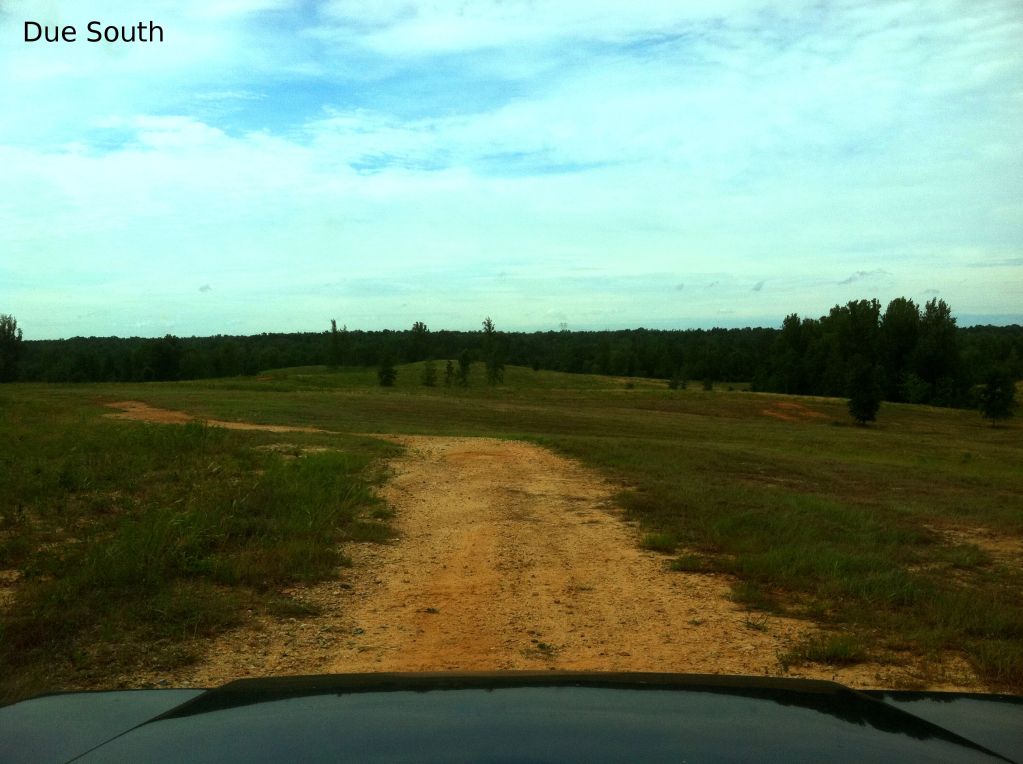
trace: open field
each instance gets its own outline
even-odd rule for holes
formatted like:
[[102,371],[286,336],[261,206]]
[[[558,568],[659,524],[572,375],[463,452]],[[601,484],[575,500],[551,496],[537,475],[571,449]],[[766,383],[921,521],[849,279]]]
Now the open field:
[[[956,686],[1023,691],[1023,428],[1015,421],[993,429],[975,412],[884,404],[876,426],[854,427],[841,400],[798,398],[715,389],[668,390],[663,382],[565,375],[509,367],[505,386],[486,388],[477,369],[470,388],[422,388],[416,366],[400,367],[396,389],[378,388],[373,370],[288,369],[250,378],[191,383],[68,386],[10,385],[0,388],[0,524],[0,606],[5,607],[0,646],[4,698],[47,689],[131,684],[133,677],[170,676],[202,658],[203,646],[260,622],[319,619],[329,605],[301,595],[311,587],[361,582],[388,561],[351,542],[389,539],[390,511],[371,491],[401,448],[372,434],[488,437],[529,441],[571,458],[614,485],[613,499],[639,527],[635,538],[686,591],[715,581],[733,598],[737,631],[773,637],[769,672],[830,677],[850,664],[890,667],[882,676],[907,686]],[[315,428],[329,432],[236,431],[199,424],[157,425],[112,420],[107,403],[131,400],[208,419]],[[549,661],[559,645],[537,637],[535,659]],[[715,593],[707,593],[707,614],[719,612]],[[361,564],[344,569],[347,553]]]

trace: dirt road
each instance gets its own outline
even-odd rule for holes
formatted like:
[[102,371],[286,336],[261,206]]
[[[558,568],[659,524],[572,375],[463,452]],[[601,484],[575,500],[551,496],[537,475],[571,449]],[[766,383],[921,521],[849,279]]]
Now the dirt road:
[[[170,674],[124,677],[126,685],[214,686],[238,677],[332,672],[550,669],[656,671],[777,675],[783,672],[777,656],[816,627],[806,621],[748,613],[728,599],[731,580],[723,575],[670,572],[665,556],[638,548],[638,531],[613,504],[614,487],[583,466],[529,443],[483,438],[393,436],[408,449],[390,464],[392,476],[381,492],[395,511],[399,539],[389,544],[354,544],[345,550],[356,563],[337,580],[287,592],[320,608],[319,616],[279,620],[254,616],[250,624],[202,646],[206,660]],[[856,687],[928,686],[933,689],[983,689],[965,665],[923,666],[917,658],[894,656],[888,665],[868,663],[842,668],[815,666],[792,668],[788,675],[834,679]],[[149,419],[162,410],[134,408],[128,416]],[[161,421],[176,421],[181,412],[162,412]]]
[[[356,563],[347,579],[292,591],[294,596],[323,608],[319,617],[259,622],[225,636],[209,648],[207,661],[168,678],[171,684],[213,685],[241,676],[372,671],[557,669],[779,674],[778,652],[812,627],[806,622],[747,614],[728,599],[729,581],[723,576],[666,572],[666,557],[638,549],[635,528],[625,522],[612,503],[613,487],[579,465],[531,444],[488,438],[395,437],[409,450],[391,464],[394,476],[382,492],[396,510],[400,540],[386,545],[359,544],[349,550]],[[793,671],[793,675],[835,678],[860,686],[891,686],[897,680],[881,667],[868,665],[846,670]]]

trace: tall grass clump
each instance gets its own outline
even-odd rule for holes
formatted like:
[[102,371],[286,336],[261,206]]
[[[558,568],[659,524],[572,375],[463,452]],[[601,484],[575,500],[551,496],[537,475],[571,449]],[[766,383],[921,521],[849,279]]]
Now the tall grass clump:
[[831,665],[849,665],[861,662],[867,658],[866,653],[859,641],[851,634],[826,634],[809,637],[789,650],[779,655],[779,660],[784,667],[794,663],[815,663]]

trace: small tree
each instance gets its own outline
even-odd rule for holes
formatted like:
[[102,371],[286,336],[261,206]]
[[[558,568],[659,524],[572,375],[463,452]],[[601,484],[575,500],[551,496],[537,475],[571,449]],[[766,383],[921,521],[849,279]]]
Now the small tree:
[[421,382],[423,386],[431,387],[435,387],[437,382],[437,371],[435,362],[431,359],[427,359],[422,367]]
[[992,428],[996,426],[998,420],[1007,419],[1011,417],[1016,404],[1015,397],[1015,382],[1009,373],[1003,369],[997,369],[990,372],[987,376],[983,387],[980,392],[980,409],[983,417],[992,421]]
[[471,355],[468,349],[464,349],[460,355],[458,361],[457,380],[459,385],[463,387],[468,387],[471,367]]
[[485,364],[487,381],[491,386],[503,382],[504,367],[503,352],[499,335],[489,315],[483,322],[483,352]]
[[398,373],[388,353],[381,357],[381,359],[377,374],[380,386],[387,387],[394,386]]
[[408,360],[414,362],[422,360],[427,357],[428,353],[429,337],[430,333],[426,324],[421,321],[416,321],[412,326],[409,335]]
[[18,328],[16,320],[12,315],[0,314],[0,382],[10,382],[16,380],[18,375],[18,365],[23,347],[22,331]]
[[854,361],[849,383],[849,396],[848,409],[850,414],[858,424],[864,425],[869,421],[874,421],[880,406],[882,393],[878,375],[877,367],[863,358],[858,356]]
[[337,328],[335,319],[331,319],[330,339],[328,350],[328,368],[335,369],[341,364],[341,357],[340,336]]
[[451,386],[456,376],[455,366],[452,360],[448,359],[445,364],[444,379],[444,384],[447,388]]

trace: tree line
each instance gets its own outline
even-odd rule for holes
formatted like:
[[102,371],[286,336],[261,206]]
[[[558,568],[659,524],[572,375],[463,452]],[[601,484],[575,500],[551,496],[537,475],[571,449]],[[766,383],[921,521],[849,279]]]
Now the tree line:
[[753,390],[798,394],[848,396],[853,383],[876,385],[880,399],[947,406],[976,405],[976,387],[995,371],[1014,379],[1023,378],[1023,326],[958,327],[949,305],[935,298],[921,306],[906,298],[897,298],[883,308],[877,300],[851,301],[818,318],[787,315],[779,328],[659,330],[639,329],[592,331],[499,332],[488,317],[479,331],[432,330],[422,321],[405,330],[353,331],[332,321],[330,330],[317,333],[267,333],[245,336],[177,337],[169,334],[161,338],[76,337],[60,340],[23,341],[13,316],[0,317],[0,381],[91,382],[163,381],[251,375],[273,368],[319,365],[377,367],[417,361],[461,362],[484,361],[488,383],[500,383],[505,363],[563,372],[660,378],[684,384],[686,380],[748,382]]
[[789,315],[784,320],[765,363],[761,365],[760,388],[785,393],[836,396],[848,395],[850,386],[876,385],[883,400],[953,406],[969,403],[972,389],[994,370],[1005,371],[1018,380],[1023,374],[1023,330],[1020,326],[959,328],[948,304],[935,298],[921,307],[908,298],[896,298],[883,311],[877,299],[852,301],[832,308],[828,315],[815,319]]

